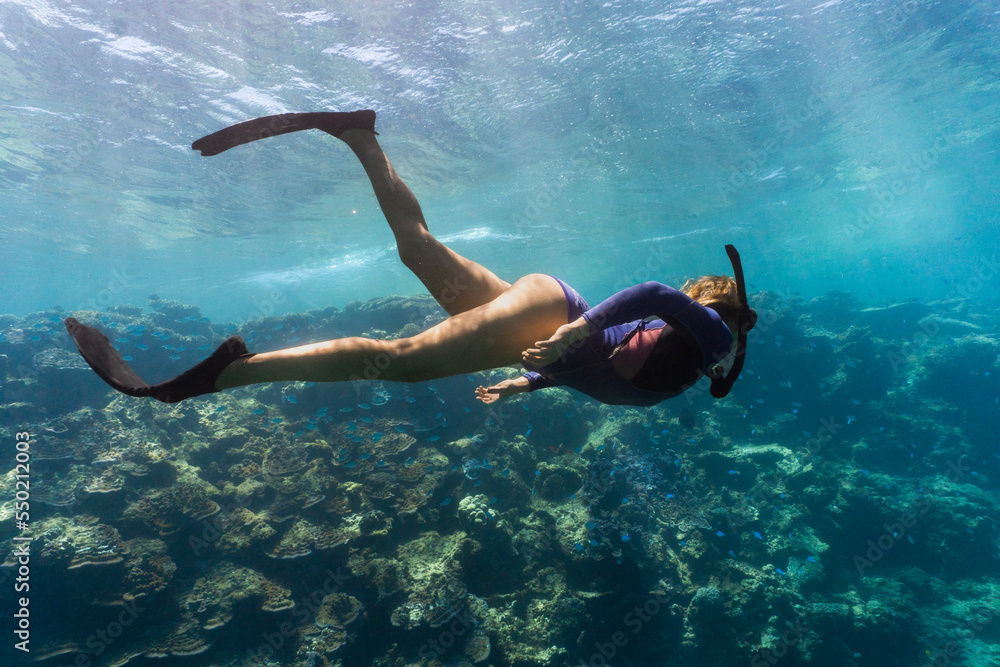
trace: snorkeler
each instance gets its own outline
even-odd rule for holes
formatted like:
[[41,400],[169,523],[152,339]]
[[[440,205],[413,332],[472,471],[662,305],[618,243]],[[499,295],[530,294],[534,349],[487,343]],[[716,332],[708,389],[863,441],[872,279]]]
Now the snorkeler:
[[[371,378],[371,368],[378,369],[378,380],[416,382],[520,364],[530,372],[475,391],[483,404],[544,387],[568,386],[605,403],[648,406],[678,395],[706,375],[712,379],[711,395],[725,397],[742,368],[747,333],[756,321],[756,313],[748,307],[740,259],[733,246],[726,246],[737,279],[708,275],[685,285],[682,291],[651,281],[624,290],[592,308],[567,283],[546,274],[528,274],[512,284],[440,243],[429,231],[416,198],[395,171],[376,140],[374,110],[350,112],[287,113],[243,122],[195,141],[192,146],[208,157],[242,144],[298,130],[319,129],[345,142],[356,154],[368,176],[385,217],[395,237],[400,257],[450,317],[413,337],[391,340],[349,337],[252,355],[239,335],[228,338],[210,357],[173,379],[150,386],[136,375],[101,332],[70,317],[65,324],[85,360],[103,380],[122,393],[170,403],[235,387],[275,381],[332,382]],[[734,355],[728,374],[723,362]]]

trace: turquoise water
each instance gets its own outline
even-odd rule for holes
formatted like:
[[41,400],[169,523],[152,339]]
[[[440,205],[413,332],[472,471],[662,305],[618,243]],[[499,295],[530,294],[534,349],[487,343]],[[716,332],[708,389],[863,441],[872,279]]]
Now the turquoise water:
[[[997,426],[1000,422],[997,256],[1000,237],[1000,5],[994,2],[799,2],[229,2],[205,3],[0,0],[0,435],[6,453],[0,535],[3,664],[352,665],[1000,665]],[[732,272],[722,246],[732,242],[742,253],[752,303],[763,316],[732,397],[716,403],[702,390],[649,409],[610,408],[557,388],[518,397],[496,413],[473,400],[473,387],[501,379],[502,371],[427,383],[271,384],[168,406],[114,396],[80,361],[59,320],[70,314],[104,329],[145,379],[167,378],[202,358],[231,332],[259,351],[346,335],[401,336],[442,317],[403,265],[362,168],[345,145],[319,132],[297,133],[205,158],[189,148],[192,140],[242,120],[287,111],[376,109],[380,143],[418,198],[434,235],[509,281],[535,271],[560,276],[594,305],[626,285]],[[32,432],[32,654],[14,649],[16,446],[18,432]]]
[[235,121],[288,110],[376,108],[385,149],[420,199],[433,230],[507,278],[539,270],[562,275],[594,302],[605,296],[624,270],[654,253],[665,257],[655,272],[668,281],[728,268],[720,245],[731,241],[747,255],[748,274],[757,290],[790,287],[811,296],[833,288],[851,291],[873,304],[948,295],[957,280],[996,251],[996,6],[990,3],[625,3],[365,5],[223,4],[210,10],[162,3],[120,5],[5,2],[0,14],[4,71],[2,253],[6,275],[0,311],[21,314],[57,305],[73,310],[92,303],[145,305],[149,293],[198,305],[213,319],[245,321],[249,304],[279,291],[283,313],[420,288],[401,267],[362,172],[346,150],[325,137],[301,135],[208,160],[187,149],[192,140]]

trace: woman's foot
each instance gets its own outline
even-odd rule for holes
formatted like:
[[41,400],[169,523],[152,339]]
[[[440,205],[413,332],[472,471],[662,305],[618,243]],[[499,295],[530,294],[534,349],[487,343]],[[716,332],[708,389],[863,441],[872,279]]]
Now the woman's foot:
[[213,156],[239,145],[270,137],[297,131],[312,129],[319,129],[339,138],[341,134],[350,129],[361,129],[373,132],[377,113],[372,110],[360,110],[351,112],[314,112],[281,114],[254,119],[237,124],[201,138],[192,143],[192,148],[201,152],[203,156]]
[[241,336],[232,336],[225,341],[207,358],[189,370],[174,378],[154,385],[149,385],[132,370],[106,337],[96,328],[84,325],[74,318],[68,318],[65,323],[81,354],[98,376],[115,389],[130,396],[141,397],[152,397],[167,403],[177,402],[194,396],[217,392],[216,381],[221,373],[236,360],[252,357]]

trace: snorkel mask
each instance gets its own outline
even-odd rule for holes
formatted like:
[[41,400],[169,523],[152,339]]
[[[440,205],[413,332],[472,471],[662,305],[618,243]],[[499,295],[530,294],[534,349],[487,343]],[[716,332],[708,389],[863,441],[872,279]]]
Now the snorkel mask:
[[733,245],[726,245],[725,249],[733,267],[740,306],[737,323],[738,336],[734,363],[727,375],[718,378],[712,379],[710,392],[714,398],[721,399],[728,394],[739,375],[744,364],[747,333],[755,326],[757,319],[757,313],[748,306],[744,277],[740,257]]

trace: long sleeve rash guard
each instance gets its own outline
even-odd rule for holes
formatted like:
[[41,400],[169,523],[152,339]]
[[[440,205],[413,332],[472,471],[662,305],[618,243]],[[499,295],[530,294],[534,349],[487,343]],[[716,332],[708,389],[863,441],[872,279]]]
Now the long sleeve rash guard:
[[[526,373],[531,391],[552,386],[567,386],[605,403],[645,406],[655,404],[679,394],[699,379],[703,373],[729,354],[733,340],[731,332],[716,312],[703,306],[680,291],[652,280],[626,289],[581,314],[592,330],[588,337],[565,351],[557,361]],[[660,377],[655,391],[634,381],[635,367],[651,368],[655,362]],[[625,347],[612,357],[621,342],[630,334],[646,342]],[[628,355],[640,355],[640,359],[628,359]],[[650,358],[653,342],[656,349]]]

